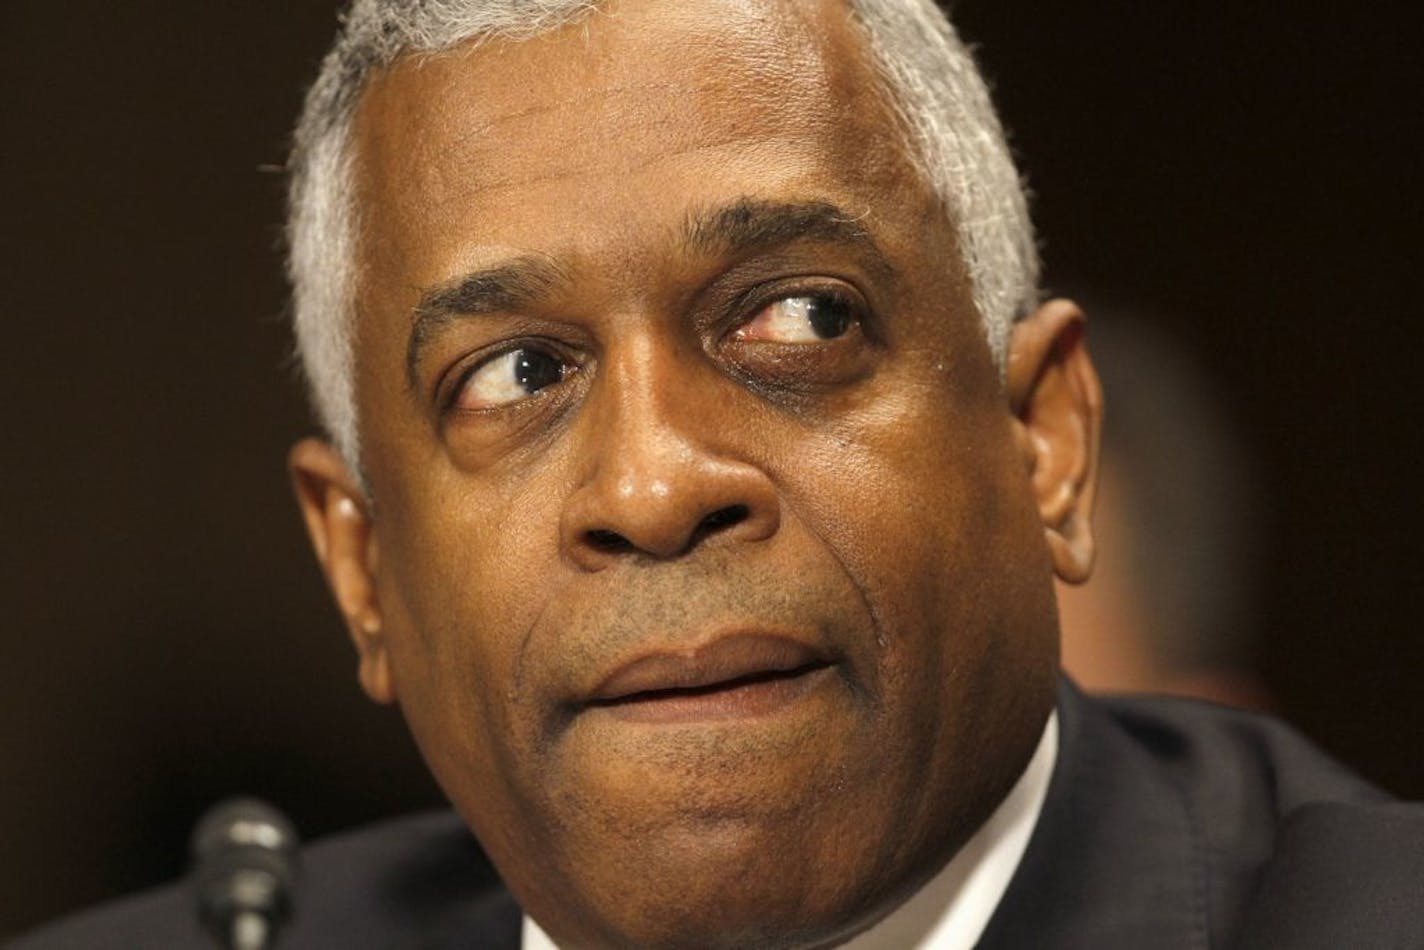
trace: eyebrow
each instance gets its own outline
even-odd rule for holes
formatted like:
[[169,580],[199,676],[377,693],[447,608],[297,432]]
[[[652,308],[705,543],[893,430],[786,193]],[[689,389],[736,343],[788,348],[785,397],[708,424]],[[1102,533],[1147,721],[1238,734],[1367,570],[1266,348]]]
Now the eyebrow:
[[879,263],[883,263],[883,256],[860,220],[840,207],[826,201],[782,202],[743,198],[728,205],[689,214],[684,225],[684,243],[690,251],[706,255],[733,254],[804,240],[855,245],[871,251]]
[[[866,252],[870,264],[883,275],[894,271],[858,217],[827,201],[787,202],[742,198],[725,205],[690,212],[683,222],[680,238],[684,251],[700,257],[730,257],[805,240],[854,246]],[[485,269],[473,271],[424,293],[414,310],[406,357],[407,380],[412,390],[419,388],[418,369],[423,350],[443,327],[465,317],[524,309],[542,299],[569,280],[567,272],[546,255],[523,255]]]
[[412,390],[418,387],[418,367],[422,352],[441,328],[461,318],[483,314],[516,311],[546,296],[557,286],[567,281],[567,275],[550,258],[534,255],[523,255],[495,266],[470,272],[449,283],[424,293],[413,312],[406,357],[407,378]]

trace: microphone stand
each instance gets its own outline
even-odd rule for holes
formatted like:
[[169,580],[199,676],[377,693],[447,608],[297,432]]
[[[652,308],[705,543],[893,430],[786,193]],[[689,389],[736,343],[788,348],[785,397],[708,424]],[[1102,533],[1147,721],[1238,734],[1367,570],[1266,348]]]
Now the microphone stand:
[[299,867],[297,835],[289,820],[273,807],[255,799],[232,799],[211,808],[198,822],[192,840],[197,908],[203,926],[225,950],[271,950],[279,931],[292,915]]

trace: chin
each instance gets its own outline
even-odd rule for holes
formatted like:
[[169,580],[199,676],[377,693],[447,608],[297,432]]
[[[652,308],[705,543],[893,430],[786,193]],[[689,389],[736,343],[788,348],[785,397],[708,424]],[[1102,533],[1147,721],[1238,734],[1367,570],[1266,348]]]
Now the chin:
[[[813,794],[793,795],[791,783],[741,790],[749,799],[689,802],[681,793],[692,790],[672,781],[633,800],[586,802],[600,819],[586,813],[560,829],[558,856],[562,868],[557,877],[519,881],[511,873],[507,877],[522,902],[541,922],[563,912],[567,933],[549,932],[570,946],[709,947],[816,947],[832,944],[872,923],[877,910],[895,903],[886,883],[913,881],[924,856],[904,835],[890,796],[869,770],[859,774],[816,777]],[[584,895],[579,908],[569,907],[569,894]]]
[[[686,835],[674,841],[641,842],[626,857],[641,867],[620,883],[621,901],[602,905],[615,908],[615,916],[604,920],[605,945],[668,948],[791,948],[828,946],[868,925],[867,911],[883,902],[871,882],[885,880],[852,860],[817,857],[815,848],[792,848],[778,838],[744,828],[720,827]],[[587,942],[576,938],[571,943],[582,947]]]

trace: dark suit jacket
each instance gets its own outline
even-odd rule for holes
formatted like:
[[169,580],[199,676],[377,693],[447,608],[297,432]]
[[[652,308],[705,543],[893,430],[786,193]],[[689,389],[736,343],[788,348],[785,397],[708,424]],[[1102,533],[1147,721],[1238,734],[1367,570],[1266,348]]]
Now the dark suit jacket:
[[[1332,762],[1288,728],[1272,720],[1199,703],[1153,699],[1088,700],[1066,682],[1060,693],[1061,748],[1045,806],[1017,873],[980,942],[986,948],[1424,948],[1424,806],[1397,804]],[[454,816],[439,813],[395,821],[321,842],[306,849],[298,915],[281,946],[301,948],[518,948],[520,909],[495,882],[473,839]],[[178,885],[86,913],[21,939],[14,950],[97,947],[208,950],[186,889]]]

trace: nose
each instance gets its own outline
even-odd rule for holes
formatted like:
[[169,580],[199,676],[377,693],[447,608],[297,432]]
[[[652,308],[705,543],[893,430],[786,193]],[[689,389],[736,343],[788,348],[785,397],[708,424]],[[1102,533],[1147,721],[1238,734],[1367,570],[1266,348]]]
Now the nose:
[[707,543],[752,543],[772,538],[780,527],[780,503],[768,474],[736,449],[748,429],[740,424],[715,380],[720,378],[704,368],[692,368],[687,358],[646,345],[631,347],[621,355],[609,354],[589,399],[580,433],[585,457],[585,475],[564,506],[560,539],[570,558],[584,570],[596,571],[631,557],[675,559]]

